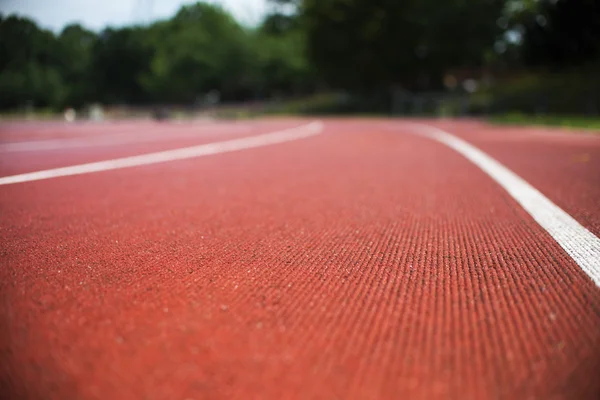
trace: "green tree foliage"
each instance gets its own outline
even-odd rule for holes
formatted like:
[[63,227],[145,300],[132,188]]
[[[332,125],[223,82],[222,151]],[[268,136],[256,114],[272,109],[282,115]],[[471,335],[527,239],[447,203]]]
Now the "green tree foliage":
[[600,52],[600,2],[592,0],[270,0],[270,12],[258,27],[243,26],[220,6],[202,2],[182,7],[174,17],[145,26],[111,28],[95,33],[79,25],[66,26],[58,35],[43,29],[27,18],[0,15],[0,108],[18,108],[30,104],[39,107],[82,106],[90,102],[143,104],[160,103],[193,104],[210,92],[219,92],[223,101],[233,102],[310,93],[323,86],[379,96],[398,84],[410,90],[436,90],[442,88],[442,78],[447,71],[457,67],[476,67],[490,61],[562,68],[581,65],[598,59]]
[[219,92],[223,101],[244,101],[277,94],[296,94],[310,89],[312,80],[304,50],[304,34],[296,27],[288,26],[277,30],[269,17],[260,27],[250,28],[240,25],[228,12],[216,5],[201,2],[181,8],[173,18],[149,25],[119,28],[108,28],[96,34],[79,25],[70,25],[57,35],[39,28],[29,19],[16,17],[0,18],[0,108],[16,108],[31,103],[36,106],[62,107],[67,105],[79,107],[91,102],[140,104],[147,103],[164,103],[192,104],[211,91]]
[[65,96],[65,88],[60,69],[60,54],[58,41],[52,33],[41,29],[31,20],[14,16],[0,17],[0,107],[4,108],[24,106],[29,103],[39,107],[58,106],[62,104]]
[[328,81],[343,87],[367,88],[386,87],[396,84],[426,88],[439,84],[445,69],[465,65],[478,65],[482,63],[485,52],[492,46],[499,32],[496,22],[503,10],[503,0],[449,0],[441,2],[436,0],[306,0],[299,6],[304,25],[307,31],[310,56],[317,66],[326,74]]
[[[262,85],[265,92],[271,96],[284,93],[291,94],[300,94],[314,90],[318,77],[307,56],[306,45],[306,33],[301,24],[300,18],[296,13],[290,12],[295,10],[299,1],[289,0],[274,0],[277,5],[270,14],[266,16],[256,35],[256,41],[260,48],[260,68],[266,78]],[[286,13],[280,7],[281,5],[294,6]]]
[[91,72],[93,49],[97,38],[94,33],[77,24],[66,26],[58,37],[60,68],[63,80],[66,84],[66,92],[65,103],[71,106],[78,107],[83,106],[87,100],[93,96],[94,90]]
[[149,48],[144,45],[145,29],[137,27],[114,29],[110,28],[106,29],[99,34],[94,44],[92,52],[92,63],[90,74],[94,91],[94,101],[101,101],[107,103],[143,103],[147,97],[143,86],[139,78],[149,67],[152,54]]
[[155,24],[148,29],[149,45],[153,52],[148,73],[144,74],[142,78],[143,85],[154,98],[175,102],[193,102],[204,93],[211,91],[219,91],[225,99],[235,99],[246,94],[252,82],[255,69],[251,37],[229,14],[219,7],[202,3],[183,7],[173,19]]

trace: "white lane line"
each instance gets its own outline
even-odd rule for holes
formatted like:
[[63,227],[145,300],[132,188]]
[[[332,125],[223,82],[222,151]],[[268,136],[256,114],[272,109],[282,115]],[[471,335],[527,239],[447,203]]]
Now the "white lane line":
[[133,134],[124,133],[123,132],[98,136],[79,138],[67,138],[16,142],[0,143],[0,152],[16,152],[39,151],[57,150],[75,148],[110,146],[125,144],[139,144],[198,137],[205,137],[208,134],[249,132],[252,128],[245,126],[239,126],[237,127],[199,127],[191,131],[178,132],[173,134],[158,130],[151,131],[150,135],[137,133]]
[[455,150],[473,163],[486,173],[505,189],[535,220],[542,228],[546,230],[592,280],[600,287],[600,239],[580,224],[572,217],[520,177],[476,147],[453,135],[440,129],[426,125],[414,123],[407,123],[414,127],[420,134],[438,141]]
[[259,147],[302,139],[319,134],[323,129],[323,125],[319,120],[308,124],[297,127],[260,135],[225,141],[165,151],[84,164],[40,171],[4,177],[0,178],[0,185],[5,185],[68,176],[119,169],[198,157]]

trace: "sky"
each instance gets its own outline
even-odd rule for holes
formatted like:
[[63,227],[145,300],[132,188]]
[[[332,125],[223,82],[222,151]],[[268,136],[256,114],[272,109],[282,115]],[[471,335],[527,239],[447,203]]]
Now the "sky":
[[[197,0],[0,0],[0,13],[5,15],[14,14],[30,17],[43,27],[59,32],[66,25],[72,23],[79,23],[92,30],[100,30],[107,26],[119,26],[171,17],[183,5],[193,3]],[[229,11],[240,21],[246,24],[257,24],[265,13],[267,0],[210,0],[206,2],[220,4]]]

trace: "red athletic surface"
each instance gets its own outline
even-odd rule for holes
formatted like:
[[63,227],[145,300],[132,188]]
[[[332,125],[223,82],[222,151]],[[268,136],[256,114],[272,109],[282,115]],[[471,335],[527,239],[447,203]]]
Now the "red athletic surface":
[[[12,399],[390,399],[394,398],[517,399],[596,399],[600,397],[600,290],[548,234],[494,181],[456,152],[432,140],[411,134],[401,121],[327,120],[322,135],[289,143],[162,164],[4,186],[0,186],[1,240],[0,288],[1,306],[0,352],[2,356],[1,391]],[[473,143],[519,174],[597,235],[600,228],[599,137],[490,127],[476,122],[429,121]],[[3,174],[109,158],[257,134],[304,123],[280,120],[250,122],[251,131],[146,144],[1,154]],[[2,128],[3,141],[18,141],[16,130],[30,131],[17,125]],[[164,133],[193,132],[195,125],[180,128],[163,123]],[[79,126],[83,133],[94,126]]]
[[475,123],[437,123],[439,127],[445,128],[456,135],[466,139],[505,165],[525,179],[597,236],[600,236],[600,138],[597,133],[565,132],[556,129],[540,128],[522,128],[490,127]]

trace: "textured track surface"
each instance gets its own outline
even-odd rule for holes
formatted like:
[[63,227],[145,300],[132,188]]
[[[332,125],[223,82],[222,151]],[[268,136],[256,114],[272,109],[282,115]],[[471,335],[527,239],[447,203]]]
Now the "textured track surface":
[[[39,399],[248,399],[452,398],[461,399],[597,399],[600,395],[600,289],[540,226],[493,180],[456,152],[432,140],[412,134],[410,128],[399,121],[328,121],[322,135],[277,145],[155,165],[4,186],[0,186],[2,255],[0,263],[2,390],[10,398]],[[596,235],[600,232],[600,139],[573,135],[492,128],[477,122],[429,122],[473,143],[531,183]],[[2,176],[6,175],[258,134],[304,123],[300,121],[259,121],[246,124],[222,124],[211,133],[210,126],[150,125],[141,137],[171,133],[173,139],[53,149],[2,152]],[[73,128],[9,126],[1,130],[3,144],[18,142],[22,130],[30,142],[71,135],[120,135],[118,124],[103,132],[92,125]]]
[[566,134],[558,130],[551,130],[539,128],[528,128],[484,127],[480,124],[448,123],[438,123],[438,125],[466,139],[517,173],[541,191],[596,235],[600,237],[600,139],[597,134],[572,133]]

